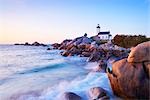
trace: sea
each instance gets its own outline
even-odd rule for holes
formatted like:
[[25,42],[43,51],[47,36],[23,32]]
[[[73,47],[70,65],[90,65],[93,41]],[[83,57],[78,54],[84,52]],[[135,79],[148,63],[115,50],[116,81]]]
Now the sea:
[[[36,46],[11,45],[0,45],[0,100],[61,100],[61,97],[64,92],[73,92],[82,97],[83,100],[87,100],[89,99],[88,92],[90,88],[95,87],[101,87],[106,90],[111,97],[113,97],[112,89],[111,88],[107,74],[102,72],[97,72],[91,71],[98,66],[98,63],[94,62],[87,62],[88,58],[84,57],[73,56],[71,57],[64,57],[59,53],[63,51],[59,50],[47,50],[48,47]],[[51,47],[50,44],[49,47]]]

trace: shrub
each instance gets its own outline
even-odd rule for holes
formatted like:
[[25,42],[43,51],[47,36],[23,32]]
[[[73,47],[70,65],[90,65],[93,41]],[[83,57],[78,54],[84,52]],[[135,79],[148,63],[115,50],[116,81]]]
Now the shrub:
[[126,48],[129,48],[137,45],[143,42],[150,41],[150,38],[148,38],[144,35],[137,35],[139,36],[135,35],[117,35],[113,38],[112,42],[116,45]]

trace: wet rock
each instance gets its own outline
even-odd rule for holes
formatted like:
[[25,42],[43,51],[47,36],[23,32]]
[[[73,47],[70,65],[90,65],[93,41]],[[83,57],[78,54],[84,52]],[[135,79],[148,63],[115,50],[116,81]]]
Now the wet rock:
[[32,45],[27,42],[23,45],[27,46]]
[[71,55],[69,51],[65,51],[60,54],[65,57],[66,57]]
[[61,100],[81,100],[81,97],[76,94],[72,92],[66,92],[62,95]]
[[47,50],[52,50],[52,48],[47,48]]
[[131,63],[127,62],[127,58],[117,61],[113,64],[112,71],[110,71],[109,70],[108,75],[111,85],[112,89],[115,95],[117,95],[123,98],[134,99],[149,99],[150,97],[149,92],[150,94],[150,88],[149,90],[150,82],[150,78],[149,80],[150,72],[150,62],[144,63],[145,62],[137,63]]
[[23,44],[16,43],[13,45],[21,45]]
[[30,45],[32,46],[48,46],[46,45],[41,43],[35,42]]
[[107,65],[106,61],[102,60],[100,60],[99,62],[99,66],[95,69],[97,70],[95,71],[106,72]]
[[27,42],[23,43],[25,44],[20,44],[16,43],[15,45],[19,45],[30,46],[48,46],[46,45],[41,43],[35,42],[31,44],[30,44]]
[[150,61],[150,40],[149,42],[145,42],[138,45],[134,48],[132,48],[127,60],[129,61],[127,62],[133,62],[131,63],[137,62]]
[[90,89],[89,92],[89,96],[91,100],[109,100],[109,97],[108,97],[106,92],[103,88],[99,87],[94,87]]
[[35,42],[30,45],[34,46],[40,46],[40,43],[36,42]]

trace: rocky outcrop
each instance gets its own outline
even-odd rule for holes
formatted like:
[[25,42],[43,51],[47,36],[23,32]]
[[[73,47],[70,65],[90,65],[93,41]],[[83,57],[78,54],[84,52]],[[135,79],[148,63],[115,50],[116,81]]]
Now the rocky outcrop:
[[111,57],[113,56],[121,58],[121,57],[124,58],[122,57],[127,57],[128,53],[126,49],[116,46],[110,42],[100,45],[96,43],[98,42],[95,41],[99,41],[99,40],[98,36],[94,36],[93,38],[88,38],[86,34],[84,36],[76,38],[72,40],[65,40],[60,44],[56,43],[51,45],[55,48],[54,49],[64,50],[61,54],[61,55],[66,57],[68,56],[72,56],[77,55],[83,57],[89,57],[88,60],[88,61],[93,62],[97,61],[97,62],[101,60],[107,60]]
[[109,100],[109,97],[104,89],[99,87],[94,87],[89,90],[89,94],[90,100]]
[[150,63],[149,59],[150,55],[149,54],[150,42],[147,42],[140,44],[131,50],[130,54],[129,54],[128,58],[125,58],[121,60],[117,61],[113,64],[112,71],[108,70],[108,75],[111,85],[112,89],[114,93],[115,94],[123,98],[134,99],[150,99],[150,79]]
[[30,45],[32,46],[48,46],[46,45],[41,43],[35,42]]
[[63,95],[61,96],[61,100],[81,100],[81,97],[76,94],[72,92],[67,92],[63,93]]
[[13,45],[18,45],[31,46],[48,46],[42,43],[35,42],[31,44],[30,44],[27,42],[23,43],[25,44],[19,44],[17,43]]

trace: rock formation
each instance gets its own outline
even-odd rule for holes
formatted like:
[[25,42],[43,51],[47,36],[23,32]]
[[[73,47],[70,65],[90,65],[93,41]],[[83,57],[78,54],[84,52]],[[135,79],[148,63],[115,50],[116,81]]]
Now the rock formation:
[[108,70],[108,75],[111,85],[113,91],[115,95],[119,96],[123,98],[134,99],[150,99],[150,42],[146,42],[138,45],[134,48],[131,51],[128,57],[118,61],[113,64],[112,71]]

